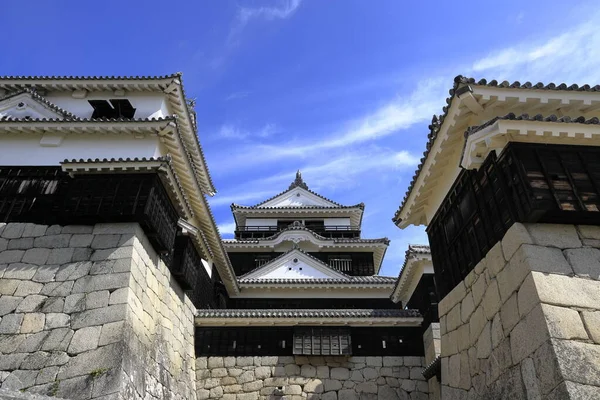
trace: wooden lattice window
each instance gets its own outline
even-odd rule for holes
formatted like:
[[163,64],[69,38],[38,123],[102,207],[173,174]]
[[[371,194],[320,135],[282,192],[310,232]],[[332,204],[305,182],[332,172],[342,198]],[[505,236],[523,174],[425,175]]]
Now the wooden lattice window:
[[349,329],[343,328],[297,328],[294,332],[294,341],[293,354],[298,355],[351,355],[352,351],[351,338]]

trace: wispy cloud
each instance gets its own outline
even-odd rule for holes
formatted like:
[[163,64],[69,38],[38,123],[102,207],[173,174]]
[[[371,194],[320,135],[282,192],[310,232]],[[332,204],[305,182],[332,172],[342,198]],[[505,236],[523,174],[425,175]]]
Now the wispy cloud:
[[273,136],[281,131],[277,124],[273,123],[267,123],[261,127],[253,131],[247,130],[241,127],[237,124],[230,123],[226,123],[221,126],[218,132],[218,137],[225,139],[236,139],[259,138],[267,138]]
[[596,15],[588,21],[555,35],[536,41],[525,41],[515,46],[495,50],[488,56],[476,60],[472,63],[470,71],[479,75],[484,74],[497,79],[514,79],[538,81],[553,80],[564,82],[592,83],[600,80],[600,32],[597,28]]
[[236,226],[235,222],[228,222],[226,223],[218,224],[217,226],[219,230],[220,234],[224,235],[229,234],[234,234],[236,227]]
[[286,19],[292,16],[296,11],[300,5],[302,0],[278,0],[273,6],[253,7],[240,7],[238,11],[230,33],[230,40],[239,35],[249,23],[255,20],[260,20],[269,21]]
[[225,205],[229,205],[233,203],[236,203],[245,205],[249,202],[256,202],[261,201],[275,194],[274,191],[276,189],[265,187],[264,190],[254,191],[242,190],[249,187],[240,185],[239,190],[228,195],[219,194],[214,197],[209,198],[209,202],[213,207]]
[[224,101],[229,101],[241,99],[248,97],[250,93],[249,91],[237,91],[239,92],[234,92],[225,97]]

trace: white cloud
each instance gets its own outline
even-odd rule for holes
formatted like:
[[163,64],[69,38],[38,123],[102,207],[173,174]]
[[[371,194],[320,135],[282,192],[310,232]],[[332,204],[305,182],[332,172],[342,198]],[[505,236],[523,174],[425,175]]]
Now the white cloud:
[[234,125],[230,124],[225,124],[221,126],[221,127],[218,133],[218,137],[229,139],[240,139],[244,138],[248,136],[248,132],[242,130],[238,127]]
[[242,128],[239,125],[230,123],[226,123],[221,126],[218,133],[218,137],[226,139],[237,139],[260,138],[267,138],[281,131],[276,124],[272,123],[267,123],[262,127],[254,131],[250,131]]
[[237,91],[239,92],[234,92],[225,97],[225,101],[228,101],[242,99],[248,97],[250,93],[249,91]]
[[275,194],[274,191],[275,189],[258,191],[251,192],[241,189],[245,186],[238,186],[239,191],[231,194],[232,195],[224,195],[218,194],[214,197],[209,198],[209,202],[213,207],[225,205],[229,205],[233,203],[241,204],[246,205],[247,202],[259,202]]
[[220,234],[234,234],[236,227],[236,226],[235,222],[230,222],[226,223],[218,224],[217,226],[219,230]]
[[269,21],[287,19],[293,15],[300,5],[302,0],[278,0],[275,6],[265,7],[257,7],[253,8],[249,7],[239,7],[234,24],[230,33],[230,40],[233,36],[237,36],[252,20],[262,20]]

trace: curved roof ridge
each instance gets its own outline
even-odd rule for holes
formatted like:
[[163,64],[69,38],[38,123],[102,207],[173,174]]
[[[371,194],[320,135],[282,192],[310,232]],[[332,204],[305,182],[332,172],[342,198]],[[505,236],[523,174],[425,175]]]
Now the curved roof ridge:
[[74,119],[80,118],[70,112],[60,107],[47,99],[43,96],[37,93],[34,89],[30,88],[23,88],[16,91],[10,93],[0,98],[0,102],[25,93],[29,94],[33,100],[55,112],[62,115],[67,118]]
[[396,224],[400,222],[400,215],[419,176],[430,151],[455,97],[463,86],[468,85],[473,85],[502,88],[521,89],[546,90],[582,91],[591,92],[600,92],[600,85],[591,86],[587,84],[580,86],[576,84],[568,85],[564,83],[558,84],[553,83],[545,84],[541,83],[533,84],[529,81],[522,84],[518,81],[511,82],[505,81],[499,82],[496,80],[477,79],[458,75],[454,79],[452,88],[448,91],[449,95],[445,100],[446,104],[442,109],[442,114],[438,115],[433,115],[431,123],[428,127],[429,131],[427,138],[426,148],[422,156],[400,205],[391,220]]
[[8,75],[4,76],[0,76],[0,81],[5,80],[24,80],[22,81],[31,80],[159,80],[175,78],[181,76],[182,72],[177,72],[172,74],[148,76],[141,75],[119,76],[89,76],[67,75],[59,76],[55,75],[25,76]]

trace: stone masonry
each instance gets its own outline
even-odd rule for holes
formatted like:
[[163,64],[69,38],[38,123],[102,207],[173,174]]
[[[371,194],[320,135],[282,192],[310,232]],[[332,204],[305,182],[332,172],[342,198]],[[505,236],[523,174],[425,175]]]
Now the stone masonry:
[[[433,363],[436,358],[440,355],[441,340],[440,335],[440,327],[439,323],[431,323],[429,327],[425,331],[423,335],[423,339],[425,354],[424,361],[425,359],[425,365],[428,366]],[[428,380],[429,390],[429,400],[440,400],[440,384],[436,376]]]
[[473,271],[439,303],[441,343],[442,400],[460,399],[599,399],[600,393],[600,227],[590,226],[515,223],[505,235],[502,241],[495,245]]
[[118,224],[98,224],[94,226],[48,226],[20,223],[0,224],[0,384],[3,389],[75,399],[195,399],[193,324],[194,308],[153,250],[140,227],[136,223]]
[[428,386],[422,375],[424,359],[420,357],[361,357],[283,356],[263,357],[200,357],[196,359],[197,387],[197,399],[249,400],[270,399],[305,400],[428,400]]

